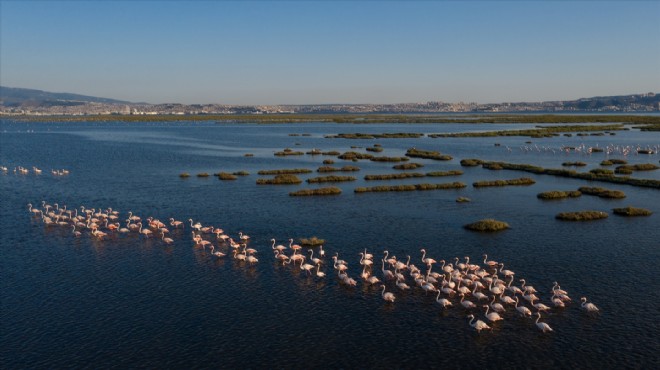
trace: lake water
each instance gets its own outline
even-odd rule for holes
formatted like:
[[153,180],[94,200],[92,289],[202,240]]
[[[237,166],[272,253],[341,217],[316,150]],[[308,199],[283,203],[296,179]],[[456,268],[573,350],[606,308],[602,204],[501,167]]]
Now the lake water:
[[[659,146],[659,133],[620,130],[615,136],[560,137],[536,139],[522,137],[352,140],[323,138],[330,134],[358,132],[413,132],[428,133],[527,128],[534,125],[345,125],[318,123],[284,125],[189,123],[46,123],[2,121],[0,128],[0,164],[11,170],[0,177],[1,304],[0,359],[3,368],[117,367],[122,368],[326,368],[473,368],[477,366],[527,368],[656,368],[660,365],[657,267],[660,260],[660,192],[655,189],[460,166],[459,159],[476,158],[560,168],[563,161],[582,161],[590,164],[579,171],[598,168],[606,153],[560,152],[560,146]],[[369,286],[360,279],[359,253],[366,248],[377,257],[378,267],[384,249],[421,267],[421,247],[435,260],[471,257],[471,262],[481,262],[484,252],[536,288],[543,304],[549,305],[554,280],[573,298],[573,303],[542,315],[555,332],[542,335],[529,318],[520,318],[511,307],[492,331],[478,334],[468,324],[467,313],[453,297],[454,307],[444,310],[418,287],[400,293],[391,281],[385,284],[397,297],[394,305],[383,302],[378,286]],[[236,239],[240,230],[252,237],[249,246],[258,250],[259,263],[251,267],[228,256],[220,260],[191,241],[189,228],[171,231],[172,245],[128,233],[97,241],[86,232],[75,238],[68,227],[47,226],[27,211],[27,202],[40,206],[43,200],[71,208],[114,208],[125,219],[129,210],[143,218],[193,220],[207,226],[219,226]],[[272,153],[283,149],[357,151],[377,143],[385,149],[377,155],[402,156],[409,147],[438,151],[455,157],[451,162],[412,158],[425,166],[415,172],[463,170],[462,176],[366,182],[363,175],[393,173],[392,163],[361,161],[353,163],[326,156],[275,157]],[[335,159],[335,166],[357,165],[361,172],[335,174],[357,176],[356,182],[333,184],[343,189],[342,195],[326,197],[289,197],[289,191],[326,185],[256,186],[259,169],[318,168],[324,159]],[[324,265],[325,279],[309,276],[297,266],[277,264],[271,251],[271,237],[286,245],[288,239],[312,236],[326,239],[324,250],[349,262],[349,273],[359,284],[351,289],[339,283],[331,263]],[[628,197],[617,201],[590,196],[550,202],[537,200],[536,193],[551,190],[574,190],[581,186],[598,186],[624,191]],[[418,192],[354,194],[356,186],[455,182],[466,182],[467,188]],[[591,209],[610,212],[609,219],[582,223],[561,222],[553,218],[558,212]],[[512,229],[494,234],[473,233],[461,226],[485,217],[507,221]],[[530,177],[538,182],[530,187],[472,188],[473,181]],[[611,214],[611,208],[630,205],[654,210],[652,217],[625,218]],[[195,177],[196,173],[247,171],[251,174],[233,181]],[[660,156],[632,153],[624,157],[631,163],[658,163]],[[578,306],[583,295],[602,310],[598,315],[586,315]],[[15,166],[43,168],[42,175],[12,173]],[[634,177],[660,179],[660,171],[636,172]],[[69,176],[52,176],[50,169],[69,169]],[[471,197],[471,203],[456,203],[459,196]],[[193,175],[187,179],[178,178],[183,171]],[[303,180],[319,174],[298,175]],[[483,321],[483,310],[473,311]]]

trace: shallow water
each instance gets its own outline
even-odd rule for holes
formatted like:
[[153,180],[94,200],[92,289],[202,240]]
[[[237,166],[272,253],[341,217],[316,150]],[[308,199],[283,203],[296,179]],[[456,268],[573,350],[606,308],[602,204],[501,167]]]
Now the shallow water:
[[[658,364],[659,327],[655,320],[659,285],[655,270],[660,259],[659,190],[515,172],[460,167],[460,158],[478,158],[559,168],[564,161],[582,161],[590,164],[579,171],[597,168],[606,154],[561,153],[561,146],[657,146],[660,135],[630,130],[612,136],[562,137],[531,139],[525,137],[351,140],[323,138],[341,132],[453,132],[531,127],[535,125],[344,125],[317,123],[285,125],[188,123],[20,123],[4,121],[0,130],[0,165],[43,168],[43,175],[0,175],[1,275],[0,357],[4,368],[105,367],[243,367],[294,368],[435,367],[470,368],[498,364],[516,367],[650,367]],[[351,276],[359,279],[359,252],[366,248],[378,258],[385,249],[420,266],[421,247],[437,260],[468,256],[477,261],[484,252],[538,288],[542,302],[549,305],[551,283],[557,280],[575,301],[566,308],[545,314],[544,319],[555,332],[541,335],[531,321],[508,312],[491,333],[476,334],[467,324],[465,310],[454,307],[444,311],[418,288],[404,293],[395,290],[396,304],[384,304],[379,289],[361,283],[350,289],[339,284],[330,265],[325,279],[309,277],[297,267],[275,264],[268,241],[314,236],[326,239],[325,250],[349,262]],[[165,220],[171,217],[219,226],[235,238],[240,230],[252,237],[250,245],[258,250],[259,263],[251,268],[230,258],[218,259],[190,242],[190,228],[172,232],[173,246],[128,234],[97,241],[86,234],[76,239],[68,228],[47,227],[27,212],[26,203],[41,204],[41,200],[70,207],[107,208]],[[367,174],[394,173],[392,163],[346,162],[325,156],[274,157],[272,153],[287,147],[304,151],[316,148],[341,152],[380,143],[385,150],[377,155],[402,156],[409,147],[437,150],[455,157],[451,162],[411,159],[426,166],[415,172],[462,169],[463,176],[368,182],[361,179]],[[257,170],[283,168],[317,168],[325,158],[360,167],[360,172],[338,174],[358,177],[356,182],[336,184],[344,193],[333,197],[288,197],[288,191],[328,185],[256,186]],[[591,209],[606,211],[628,205],[648,208],[656,213],[651,217],[627,218],[611,215],[608,219],[585,223],[561,222],[553,218],[558,212]],[[438,183],[455,181],[469,184],[465,189],[419,192],[354,194],[354,187],[427,182]],[[571,190],[590,185],[625,191],[625,200],[611,200],[588,196],[552,202],[539,201],[535,194],[548,190]],[[469,232],[461,226],[482,218],[496,218],[510,223],[511,229],[494,235]],[[474,181],[530,177],[538,182],[531,186],[476,189],[469,185]],[[251,175],[231,181],[194,177],[196,173],[247,170]],[[586,296],[602,309],[601,315],[587,316],[579,308],[579,297]],[[629,154],[628,163],[658,163],[660,156]],[[633,174],[640,178],[660,179],[660,170]],[[71,175],[51,176],[50,168],[67,168]],[[457,196],[471,197],[472,203],[455,203]],[[179,179],[180,172],[190,172],[191,178]]]

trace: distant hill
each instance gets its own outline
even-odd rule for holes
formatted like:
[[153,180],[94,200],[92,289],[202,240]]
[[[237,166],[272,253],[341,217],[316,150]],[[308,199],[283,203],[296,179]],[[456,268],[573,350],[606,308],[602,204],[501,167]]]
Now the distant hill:
[[71,106],[80,105],[91,102],[95,103],[116,104],[133,104],[130,102],[112,99],[89,96],[70,93],[60,93],[48,92],[40,90],[20,88],[15,88],[0,86],[0,105],[7,107],[33,107],[56,106]]
[[649,106],[652,105],[657,105],[660,100],[660,94],[649,93],[647,94],[629,95],[617,96],[609,96],[585,98],[571,101],[564,101],[563,103],[565,108],[572,108],[578,110],[594,110],[603,109],[609,107],[628,106],[632,104],[645,105]]

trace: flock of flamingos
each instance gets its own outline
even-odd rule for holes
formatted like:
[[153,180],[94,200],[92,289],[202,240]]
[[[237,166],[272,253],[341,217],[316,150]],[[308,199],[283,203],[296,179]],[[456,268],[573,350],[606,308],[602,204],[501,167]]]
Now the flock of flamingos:
[[[541,302],[534,287],[526,284],[525,279],[518,279],[520,286],[514,285],[515,272],[504,268],[503,263],[490,260],[484,255],[483,265],[471,264],[468,256],[462,261],[455,257],[453,264],[427,257],[424,249],[420,249],[423,270],[411,263],[411,256],[404,262],[384,251],[381,259],[374,262],[374,255],[364,250],[360,255],[359,265],[362,282],[381,289],[381,298],[390,305],[396,301],[396,294],[387,291],[386,282],[400,290],[420,289],[426,293],[436,294],[436,302],[444,309],[458,304],[468,313],[469,325],[479,332],[492,329],[491,325],[503,319],[501,314],[508,310],[514,310],[522,317],[536,317],[535,326],[544,333],[554,331],[547,323],[540,321],[542,312],[561,309],[572,300],[556,281],[551,289],[550,307]],[[152,217],[144,220],[130,211],[122,226],[120,213],[110,208],[105,210],[87,209],[83,206],[72,210],[55,204],[51,206],[43,200],[41,210],[28,203],[28,210],[35,218],[39,216],[46,227],[70,228],[73,236],[80,237],[85,233],[98,240],[103,240],[117,235],[134,233],[145,238],[158,238],[165,244],[171,244],[175,241],[168,236],[170,228],[186,228],[187,224],[170,217],[168,225]],[[302,253],[303,247],[289,239],[288,246],[277,244],[275,239],[271,239],[271,249],[278,264],[296,266],[310,277],[325,278],[324,266],[331,264],[339,282],[346,286],[357,286],[357,281],[348,275],[348,262],[340,259],[338,253],[331,257],[332,262],[327,261],[322,245],[317,250],[317,257],[313,257],[315,249],[307,249],[307,253]],[[193,245],[209,250],[212,255],[218,258],[232,258],[248,267],[259,262],[256,249],[248,246],[251,237],[240,232],[236,241],[221,229],[210,226],[205,227],[189,218]],[[600,310],[592,303],[588,303],[586,297],[581,297],[581,307],[587,314],[596,314]],[[479,313],[483,314],[485,321],[475,318]],[[437,264],[439,271],[432,271]],[[380,269],[380,277],[376,276]]]

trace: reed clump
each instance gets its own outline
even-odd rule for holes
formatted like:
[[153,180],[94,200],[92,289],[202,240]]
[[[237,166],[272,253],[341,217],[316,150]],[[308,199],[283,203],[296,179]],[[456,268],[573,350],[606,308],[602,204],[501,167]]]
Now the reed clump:
[[328,166],[322,166],[317,169],[317,172],[323,173],[332,172],[353,172],[358,171],[361,169],[359,167],[353,166],[344,166],[340,168],[336,167]]
[[581,187],[577,190],[584,194],[597,196],[602,198],[621,199],[626,197],[625,193],[621,191],[615,190],[611,190],[599,187]]
[[502,170],[503,168],[499,163],[495,162],[486,162],[482,164],[482,168],[492,170]]
[[296,176],[291,174],[281,174],[274,177],[275,178],[267,179],[258,179],[256,183],[259,185],[280,185],[299,184],[303,182]]
[[427,171],[426,176],[433,177],[455,176],[463,175],[463,171],[459,170],[451,170],[449,171],[440,171],[428,172]]
[[393,169],[400,170],[413,170],[424,166],[423,164],[417,163],[406,163],[404,164],[396,165],[392,167]]
[[535,184],[535,180],[528,178],[516,178],[518,179],[502,180],[479,181],[473,183],[473,187],[491,187],[501,186],[524,185],[530,185]]
[[456,200],[457,203],[462,203],[471,202],[471,199],[466,197],[458,197]]
[[199,173],[198,172],[197,177],[207,177],[211,176],[207,173],[205,172],[203,173]]
[[309,189],[304,189],[289,193],[290,196],[320,196],[333,195],[337,195],[341,194],[341,189],[334,187],[323,187],[325,188]]
[[546,191],[548,192],[544,192],[537,194],[537,198],[547,200],[561,199],[568,198],[574,198],[579,197],[583,194],[579,191]]
[[620,159],[607,159],[609,160],[604,160],[599,164],[602,166],[610,166],[615,164],[624,165],[628,163],[626,160]]
[[381,139],[390,138],[418,138],[424,136],[424,134],[418,133],[384,133],[378,134],[356,133],[342,133],[335,135],[327,135],[324,137],[329,138],[356,139],[370,139],[383,138]]
[[409,148],[405,155],[409,157],[423,158],[427,159],[440,160],[449,160],[454,159],[448,155],[444,155],[437,151],[422,150],[414,148]]
[[383,151],[384,149],[381,147],[375,146],[373,147],[369,147],[365,148],[367,151],[379,153]]
[[619,208],[615,208],[613,209],[613,213],[618,215],[631,217],[638,216],[650,216],[653,212],[647,209],[629,206],[627,207]]
[[312,170],[306,169],[277,169],[275,170],[262,170],[258,171],[259,176],[260,175],[269,175],[288,174],[304,174],[313,172]]
[[216,176],[217,176],[219,180],[235,180],[238,178],[237,176],[230,173],[224,172],[220,172],[213,175]]
[[289,148],[286,148],[286,149],[274,153],[275,156],[291,156],[304,155],[304,153],[300,151],[295,151]]
[[641,149],[636,151],[638,152],[636,153],[641,154],[655,154],[655,152],[653,150],[649,149]]
[[487,232],[493,232],[505,230],[510,228],[509,224],[505,222],[492,219],[484,219],[468,224],[464,225],[464,228],[474,231]]
[[557,219],[569,221],[586,221],[602,219],[606,218],[609,216],[607,212],[590,210],[585,211],[569,212],[563,212],[556,215],[555,218]]
[[310,247],[319,246],[325,244],[325,240],[324,239],[320,239],[315,236],[310,237],[312,238],[302,238],[300,242],[301,245],[304,246]]
[[305,153],[308,155],[321,155],[322,153],[322,151],[318,149],[313,149]]
[[564,162],[563,161],[562,166],[571,166],[580,167],[587,166],[587,163],[582,162],[578,161],[576,162]]
[[322,162],[322,163],[328,165],[336,163],[334,162],[336,161],[329,159],[327,159]]
[[186,178],[190,177],[190,174],[185,172],[183,173],[182,173],[178,176],[182,178]]
[[382,156],[380,157],[374,157],[370,158],[371,161],[380,162],[402,162],[409,161],[409,157],[392,157]]
[[616,170],[627,169],[625,170],[636,171],[647,171],[656,170],[660,167],[652,163],[646,163],[646,164],[624,165],[618,166],[617,165]]
[[365,174],[364,179],[368,181],[375,180],[389,180],[400,179],[411,178],[424,177],[425,175],[421,173],[397,173],[396,174],[392,174],[370,175],[366,175]]
[[340,182],[355,181],[356,179],[355,177],[351,176],[323,176],[319,177],[316,177],[307,179],[306,182],[311,183],[315,183],[336,182]]
[[414,191],[434,190],[449,189],[454,189],[463,188],[467,186],[463,183],[456,182],[452,183],[432,184],[416,184],[406,185],[386,186],[364,187],[359,187],[354,190],[355,193],[376,192],[391,192]]
[[339,159],[346,160],[368,160],[374,157],[373,156],[373,155],[362,153],[351,151],[342,154],[338,156]]
[[243,155],[245,156],[243,157],[252,157],[255,155],[251,153],[247,153]]
[[461,166],[468,167],[473,167],[478,166],[484,163],[484,161],[479,159],[462,159],[460,162]]
[[614,175],[614,171],[607,169],[600,168],[596,168],[591,170],[588,172],[598,175],[608,175],[606,176]]
[[237,171],[232,173],[233,175],[238,176],[248,176],[249,174],[249,172],[241,170],[242,171]]

